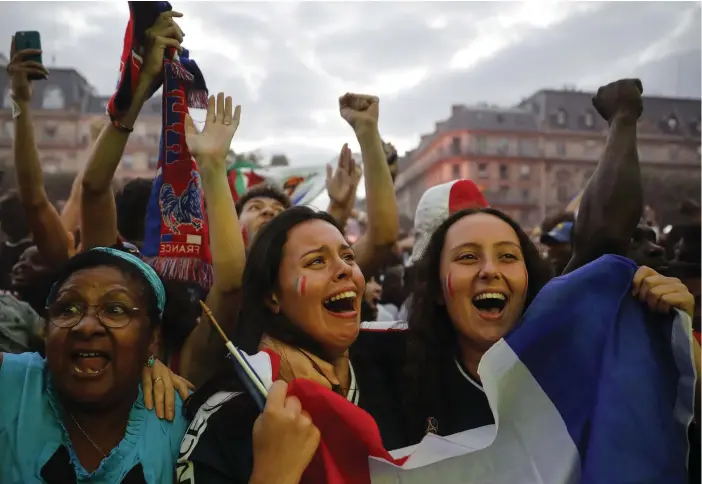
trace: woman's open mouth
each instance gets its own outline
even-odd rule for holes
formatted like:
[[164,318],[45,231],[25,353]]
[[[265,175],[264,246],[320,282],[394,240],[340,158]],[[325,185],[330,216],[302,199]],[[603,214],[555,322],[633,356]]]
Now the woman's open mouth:
[[110,358],[106,353],[98,351],[86,352],[88,351],[77,351],[72,353],[71,354],[71,362],[73,374],[82,377],[94,377],[102,374],[110,362]]
[[329,298],[322,303],[322,304],[325,309],[336,317],[347,318],[355,318],[357,314],[357,311],[355,307],[358,294],[354,291],[345,291]]
[[485,319],[499,319],[501,316],[506,306],[508,299],[508,297],[504,294],[496,292],[488,292],[477,295],[472,300],[473,306],[477,309],[481,317]]

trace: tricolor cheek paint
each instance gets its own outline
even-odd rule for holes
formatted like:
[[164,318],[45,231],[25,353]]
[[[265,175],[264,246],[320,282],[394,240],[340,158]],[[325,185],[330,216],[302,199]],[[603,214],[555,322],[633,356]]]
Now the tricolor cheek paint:
[[241,230],[244,246],[244,247],[248,247],[248,230],[246,227],[242,227]]
[[296,290],[298,295],[300,296],[304,296],[305,292],[306,281],[306,277],[304,276],[299,276],[296,280]]
[[451,274],[450,272],[445,276],[444,281],[444,290],[445,296],[448,300],[453,298],[453,289],[451,279]]

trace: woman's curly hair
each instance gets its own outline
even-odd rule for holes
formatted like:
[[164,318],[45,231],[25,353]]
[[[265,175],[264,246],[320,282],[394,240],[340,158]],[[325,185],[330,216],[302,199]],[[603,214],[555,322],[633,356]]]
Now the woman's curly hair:
[[424,424],[434,413],[437,404],[447,397],[440,394],[440,385],[442,368],[446,368],[446,360],[453,360],[458,352],[458,338],[445,306],[439,303],[443,290],[439,272],[446,235],[451,226],[462,218],[480,213],[490,214],[509,224],[515,232],[521,245],[529,281],[525,304],[525,310],[550,277],[549,267],[542,259],[537,248],[529,237],[515,221],[500,211],[492,208],[480,208],[463,210],[452,215],[434,231],[423,255],[417,266],[416,286],[412,295],[408,321],[407,363],[405,369],[405,384],[408,389],[406,406],[410,428],[410,434],[414,440],[419,441],[424,435]]

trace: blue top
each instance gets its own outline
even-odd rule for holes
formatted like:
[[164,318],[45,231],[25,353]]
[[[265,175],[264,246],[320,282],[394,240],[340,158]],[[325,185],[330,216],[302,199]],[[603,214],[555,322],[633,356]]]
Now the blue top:
[[180,444],[188,425],[182,411],[182,402],[177,394],[175,417],[173,422],[159,419],[154,411],[145,409],[141,387],[130,414],[124,437],[93,473],[88,473],[81,465],[74,451],[68,434],[60,416],[60,404],[52,389],[51,381],[45,369],[45,361],[38,353],[4,354],[0,370],[0,479],[3,484],[32,484],[45,482],[41,476],[42,469],[62,445],[66,447],[78,482],[118,484],[131,469],[141,464],[145,481],[149,484],[172,483]]

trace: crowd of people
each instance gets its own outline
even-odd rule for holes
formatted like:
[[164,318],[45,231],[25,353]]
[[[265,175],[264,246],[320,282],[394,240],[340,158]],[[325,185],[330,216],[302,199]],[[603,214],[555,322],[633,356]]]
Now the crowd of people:
[[[685,206],[693,223],[665,234],[645,222],[635,127],[643,109],[641,81],[625,78],[599,88],[592,105],[609,124],[606,146],[576,212],[549,217],[536,240],[513,219],[490,206],[472,180],[457,180],[427,189],[417,209],[412,234],[400,234],[394,186],[398,155],[378,134],[379,97],[348,93],[339,98],[339,111],[361,147],[359,168],[344,145],[338,166],[328,181],[330,204],[327,212],[293,204],[283,189],[262,182],[235,200],[228,182],[226,157],[240,122],[246,123],[246,113],[222,92],[208,97],[206,123],[201,131],[184,114],[180,150],[197,163],[187,166],[195,185],[164,182],[171,165],[163,155],[156,180],[132,180],[115,196],[112,181],[141,107],[181,58],[187,68],[177,11],[162,11],[128,47],[127,65],[130,96],[118,96],[60,213],[46,196],[32,118],[32,79],[51,76],[44,66],[28,59],[39,52],[13,48],[8,70],[12,84],[16,191],[1,196],[0,221],[5,238],[0,254],[0,482],[203,483],[277,483],[322,482],[312,468],[323,437],[313,412],[288,392],[296,380],[311,381],[368,413],[375,420],[385,449],[400,449],[420,442],[429,433],[446,436],[496,423],[481,382],[480,361],[489,349],[515,328],[539,293],[554,278],[581,270],[601,257],[621,256],[636,264],[630,292],[647,311],[668,314],[677,309],[688,316],[699,333],[700,252],[699,207]],[[232,361],[212,318],[237,348],[249,355],[268,354],[272,377],[263,400]],[[364,233],[351,244],[344,229],[353,210],[361,165],[364,175],[367,217]],[[689,482],[699,482],[699,419],[689,426]],[[148,251],[151,210],[159,214],[156,231],[172,230],[158,241],[156,254]],[[187,230],[203,226],[207,245],[198,246]],[[162,252],[175,246],[200,263]],[[163,150],[172,147],[170,127],[164,130]],[[699,342],[693,342],[697,371],[699,375]],[[181,235],[188,241],[170,246]]]

